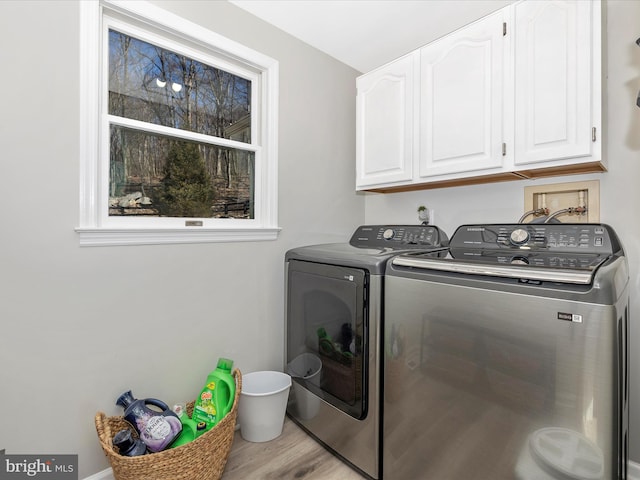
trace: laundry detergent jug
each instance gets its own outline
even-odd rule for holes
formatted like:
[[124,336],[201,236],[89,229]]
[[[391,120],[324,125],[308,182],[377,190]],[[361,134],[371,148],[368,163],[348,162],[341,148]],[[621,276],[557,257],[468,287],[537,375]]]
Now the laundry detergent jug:
[[[163,450],[169,446],[179,435],[182,429],[182,425],[178,416],[163,402],[159,400],[151,398],[143,399],[138,400],[134,398],[131,391],[127,391],[117,399],[116,404],[124,408],[124,419],[137,431],[140,438],[145,444],[150,452],[158,452]],[[161,411],[149,408],[148,405],[156,407]]]
[[217,364],[217,368],[208,375],[207,382],[196,400],[193,411],[192,418],[195,422],[205,422],[207,426],[207,430],[216,425],[232,408],[235,396],[235,380],[231,372],[233,361],[225,358],[220,358]]

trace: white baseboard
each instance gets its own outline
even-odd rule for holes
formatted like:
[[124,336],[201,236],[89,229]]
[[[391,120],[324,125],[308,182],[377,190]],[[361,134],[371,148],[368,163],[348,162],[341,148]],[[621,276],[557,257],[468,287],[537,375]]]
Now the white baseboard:
[[[629,460],[628,471],[628,480],[640,480],[640,464],[634,462]],[[83,480],[115,480],[112,473],[112,469],[108,468],[89,477],[87,477]]]
[[109,468],[95,474],[85,478],[84,480],[115,480],[111,468]]

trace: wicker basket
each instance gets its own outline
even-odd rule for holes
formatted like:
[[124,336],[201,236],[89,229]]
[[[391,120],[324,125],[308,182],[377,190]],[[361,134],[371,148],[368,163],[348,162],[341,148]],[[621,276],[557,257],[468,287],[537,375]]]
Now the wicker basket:
[[[112,438],[120,430],[131,427],[122,416],[107,417],[103,412],[97,412],[95,419],[95,424],[100,443],[111,464],[115,480],[212,480],[221,478],[233,441],[240,394],[242,386],[242,377],[239,370],[235,368],[236,392],[232,410],[213,428],[187,444],[156,453],[133,457],[122,456],[113,447]],[[187,404],[187,412],[191,415],[194,402]]]

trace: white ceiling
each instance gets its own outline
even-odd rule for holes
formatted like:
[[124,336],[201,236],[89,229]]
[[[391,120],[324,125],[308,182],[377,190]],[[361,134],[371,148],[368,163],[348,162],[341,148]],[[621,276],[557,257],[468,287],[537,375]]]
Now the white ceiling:
[[367,72],[509,4],[515,0],[229,0],[230,2],[361,72]]

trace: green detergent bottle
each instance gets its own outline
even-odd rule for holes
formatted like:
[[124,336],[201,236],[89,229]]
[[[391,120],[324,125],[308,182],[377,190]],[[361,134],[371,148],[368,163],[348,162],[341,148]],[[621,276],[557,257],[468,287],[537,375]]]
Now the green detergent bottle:
[[172,410],[173,410],[179,418],[183,428],[177,439],[171,444],[171,449],[189,443],[206,431],[206,424],[203,422],[198,423],[192,420],[187,414],[186,405],[182,404],[175,404]]
[[231,372],[233,365],[233,361],[225,358],[220,358],[217,364],[217,368],[208,375],[206,384],[195,402],[192,416],[192,420],[196,422],[205,422],[207,431],[217,424],[232,408],[235,396],[235,380]]

